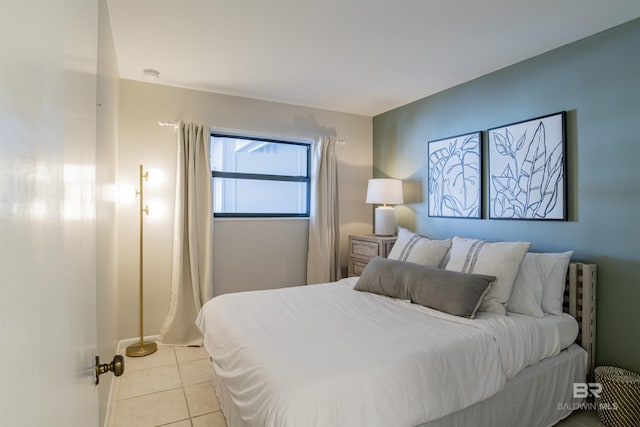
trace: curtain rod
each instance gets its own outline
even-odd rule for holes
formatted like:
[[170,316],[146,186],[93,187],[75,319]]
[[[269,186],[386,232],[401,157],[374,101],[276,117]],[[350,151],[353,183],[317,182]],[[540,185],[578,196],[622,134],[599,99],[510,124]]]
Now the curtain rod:
[[175,131],[176,130],[178,129],[179,125],[177,122],[161,121],[159,121],[158,124],[159,126],[164,127],[173,127]]
[[[179,126],[178,122],[162,121],[158,121],[158,125],[162,127],[172,127],[175,129],[173,130],[178,130]],[[346,142],[342,139],[337,139],[337,144],[342,146],[346,145]]]

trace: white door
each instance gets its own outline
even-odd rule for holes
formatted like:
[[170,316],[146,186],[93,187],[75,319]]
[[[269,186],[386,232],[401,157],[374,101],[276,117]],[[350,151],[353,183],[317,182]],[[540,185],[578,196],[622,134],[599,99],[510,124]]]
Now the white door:
[[0,426],[98,426],[98,394],[94,382],[94,357],[96,350],[96,246],[95,193],[97,0],[0,0],[0,317]]

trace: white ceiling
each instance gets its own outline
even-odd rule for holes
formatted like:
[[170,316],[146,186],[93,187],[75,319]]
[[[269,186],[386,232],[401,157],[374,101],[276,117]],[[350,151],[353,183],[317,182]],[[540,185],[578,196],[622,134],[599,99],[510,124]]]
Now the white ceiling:
[[143,80],[142,69],[151,68],[161,71],[158,83],[227,94],[373,116],[630,20],[640,17],[640,0],[107,0],[121,79]]

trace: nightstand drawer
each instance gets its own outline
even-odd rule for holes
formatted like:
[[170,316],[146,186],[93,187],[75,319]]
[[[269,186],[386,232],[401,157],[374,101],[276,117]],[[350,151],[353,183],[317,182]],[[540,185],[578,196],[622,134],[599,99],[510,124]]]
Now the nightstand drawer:
[[360,276],[368,263],[368,260],[366,261],[354,259],[350,259],[348,267],[349,275],[350,276]]
[[369,261],[376,257],[387,257],[396,240],[395,236],[354,235],[353,235],[349,236],[349,251],[348,272],[349,276],[359,276],[363,271]]
[[379,253],[381,246],[376,242],[362,240],[358,240],[352,239],[350,247],[350,255],[358,257],[373,258],[382,255]]

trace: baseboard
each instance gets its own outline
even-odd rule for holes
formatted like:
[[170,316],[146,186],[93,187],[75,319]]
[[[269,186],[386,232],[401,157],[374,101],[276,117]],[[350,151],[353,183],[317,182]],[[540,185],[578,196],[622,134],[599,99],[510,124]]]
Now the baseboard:
[[[114,414],[112,410],[112,403],[114,398],[115,392],[114,390],[117,382],[115,376],[111,381],[108,398],[106,414],[105,418],[104,427],[109,427],[114,425],[115,421],[111,419]],[[124,355],[125,351],[128,346],[139,342],[139,337],[137,338],[132,338],[120,340],[117,345],[116,354],[120,354]],[[143,341],[150,342],[154,342],[159,339],[159,335],[152,335],[150,336],[145,336]],[[125,364],[125,373],[126,371],[126,362]]]

